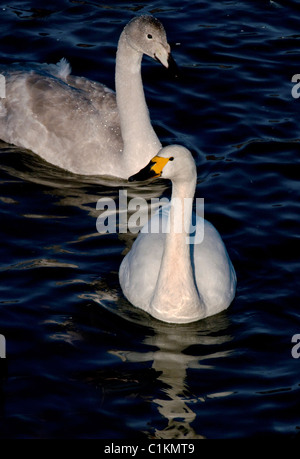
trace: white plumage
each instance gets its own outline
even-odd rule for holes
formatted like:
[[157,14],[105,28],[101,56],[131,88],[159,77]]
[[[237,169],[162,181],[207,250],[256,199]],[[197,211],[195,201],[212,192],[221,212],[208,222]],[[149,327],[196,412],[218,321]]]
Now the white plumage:
[[[143,180],[152,175],[172,179],[172,196],[170,208],[153,217],[162,222],[162,230],[158,232],[147,232],[150,226],[157,228],[157,224],[147,224],[146,229],[142,230],[128,253],[124,258],[120,266],[119,275],[120,284],[124,294],[133,305],[144,310],[156,318],[166,322],[175,323],[186,323],[198,320],[215,314],[227,308],[235,297],[236,281],[236,274],[220,235],[212,225],[201,217],[197,217],[197,231],[204,234],[203,242],[196,244],[188,244],[188,235],[192,217],[192,203],[196,186],[196,166],[191,154],[188,150],[180,146],[169,146],[162,149],[156,157],[139,173],[129,179],[132,180]],[[182,202],[182,214],[175,213],[174,202]],[[163,157],[163,164],[159,164]],[[177,230],[182,227],[182,231]]]

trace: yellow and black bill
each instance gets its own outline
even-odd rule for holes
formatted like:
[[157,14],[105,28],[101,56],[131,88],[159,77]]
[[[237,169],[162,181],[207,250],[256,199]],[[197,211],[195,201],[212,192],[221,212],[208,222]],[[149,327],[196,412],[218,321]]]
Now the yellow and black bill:
[[161,175],[164,167],[171,158],[166,158],[158,156],[154,156],[146,166],[137,173],[131,176],[127,179],[131,182],[136,181],[144,181],[153,178],[162,176]]

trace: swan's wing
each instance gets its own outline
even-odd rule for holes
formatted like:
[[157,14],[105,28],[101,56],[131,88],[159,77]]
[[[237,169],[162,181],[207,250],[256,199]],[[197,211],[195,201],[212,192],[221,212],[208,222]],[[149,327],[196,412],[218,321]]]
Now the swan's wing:
[[112,131],[119,128],[119,117],[114,94],[101,85],[94,82],[90,82],[82,78],[68,77],[68,81],[74,85],[66,83],[62,80],[47,76],[42,77],[36,73],[31,73],[26,80],[26,88],[28,92],[32,115],[50,131],[59,136],[66,136],[73,139],[80,136],[81,138],[99,135],[98,130],[109,126]]
[[[210,305],[210,308],[214,314],[228,307],[234,298],[236,283],[236,276],[235,271],[229,257],[225,246],[220,235],[213,225],[207,221],[197,217],[199,225],[204,225],[204,237],[202,242],[191,246],[191,256],[192,264],[195,274],[195,278],[197,287],[206,304]],[[201,231],[202,226],[199,227]]]
[[156,285],[159,273],[165,242],[165,233],[167,228],[168,216],[168,206],[162,206],[153,216],[143,228],[134,243],[130,251],[123,260],[120,267],[119,274],[120,284],[124,294],[131,303],[136,306],[148,311],[149,307]]
[[3,69],[6,80],[6,97],[0,100],[0,137],[5,141],[32,150],[48,161],[71,171],[79,173],[96,173],[103,151],[110,154],[119,153],[123,146],[119,122],[119,116],[116,104],[115,94],[99,83],[89,81],[83,78],[66,75],[64,79],[60,78],[52,73],[46,72],[48,66],[29,71],[13,65],[13,69]]
[[164,234],[144,234],[140,233],[133,245],[131,249],[122,261],[119,272],[119,278],[121,287],[126,298],[134,305],[148,312],[151,299],[156,285],[162,257],[164,242]]
[[[67,78],[67,83],[73,88],[75,88],[85,94],[86,97],[93,103],[94,107],[100,111],[113,112],[118,112],[115,92],[106,86],[100,83],[83,77],[70,75]],[[117,120],[119,125],[119,118],[118,120]]]

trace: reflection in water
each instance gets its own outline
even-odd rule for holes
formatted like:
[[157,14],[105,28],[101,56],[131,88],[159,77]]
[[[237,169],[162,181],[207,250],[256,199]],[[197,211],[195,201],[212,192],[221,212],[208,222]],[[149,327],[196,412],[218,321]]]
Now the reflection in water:
[[[168,420],[168,425],[164,430],[155,430],[155,436],[158,438],[172,439],[170,438],[203,438],[201,435],[195,432],[191,424],[196,419],[196,413],[191,409],[191,404],[195,402],[195,396],[190,393],[187,378],[187,368],[209,369],[211,367],[202,362],[206,359],[213,356],[200,356],[190,355],[188,352],[189,347],[195,345],[207,344],[207,340],[211,344],[219,344],[230,340],[230,336],[220,336],[214,337],[202,335],[201,332],[202,325],[198,322],[192,326],[186,327],[179,326],[166,328],[159,326],[155,328],[155,336],[145,338],[145,343],[156,346],[159,349],[153,353],[153,368],[157,371],[161,372],[159,379],[167,385],[165,392],[167,398],[157,398],[153,400],[162,416]],[[220,326],[224,327],[224,317],[216,319],[216,322],[220,321]],[[220,356],[224,357],[224,352]]]
[[146,338],[145,343],[154,345],[159,349],[153,355],[153,368],[161,373],[159,379],[167,386],[164,396],[160,398],[155,398],[153,401],[157,406],[159,412],[168,422],[168,426],[161,430],[155,429],[155,437],[168,439],[175,438],[201,438],[190,425],[195,420],[196,415],[190,407],[190,403],[193,397],[189,392],[188,385],[186,381],[186,371],[189,366],[198,366],[198,358],[184,353],[184,350],[197,341],[197,335],[185,330],[182,333],[177,326],[174,330],[170,330],[162,333],[158,331],[153,337]]
[[[97,298],[96,295],[88,296],[99,303],[105,308],[131,322],[150,327],[154,334],[146,336],[143,343],[151,349],[156,348],[156,350],[145,353],[145,347],[141,352],[133,351],[110,351],[110,353],[118,356],[125,362],[152,362],[152,368],[159,374],[158,379],[165,386],[160,397],[155,397],[153,401],[162,417],[167,421],[167,426],[162,430],[155,429],[155,438],[168,439],[194,439],[203,438],[202,434],[195,431],[192,425],[196,418],[196,414],[193,410],[193,404],[205,401],[204,398],[200,398],[191,393],[189,388],[187,370],[191,368],[206,371],[213,368],[210,364],[206,364],[204,360],[227,357],[231,351],[220,352],[201,356],[197,355],[197,346],[205,345],[210,347],[230,342],[232,338],[226,334],[229,324],[226,312],[205,320],[185,325],[166,324],[150,317],[143,311],[138,310],[123,300],[117,300],[117,293],[114,302],[108,300],[108,296],[103,300],[103,293],[99,292]],[[231,394],[226,392],[217,394],[207,394],[207,398],[223,397]],[[149,437],[154,435],[149,433]],[[196,354],[192,355],[195,350]]]
[[[99,236],[96,227],[97,221],[102,211],[97,209],[97,203],[99,199],[106,199],[115,202],[116,229],[119,239],[123,241],[126,247],[130,248],[140,228],[138,219],[135,232],[119,233],[120,214],[124,210],[120,202],[120,194],[124,193],[128,202],[133,198],[142,198],[149,203],[152,198],[160,197],[168,186],[166,181],[157,181],[150,185],[144,184],[140,186],[130,183],[125,180],[112,177],[86,176],[73,174],[48,163],[30,151],[4,143],[0,139],[0,152],[1,156],[0,171],[7,173],[10,177],[40,186],[43,194],[51,196],[51,212],[23,214],[24,218],[45,220],[50,219],[68,220],[76,218],[81,212],[88,218],[94,219],[89,225],[91,232],[82,236],[78,228],[78,236],[66,243],[72,244],[90,238]],[[135,209],[125,209],[126,215],[125,224],[129,220]],[[58,212],[53,215],[53,206],[57,207]],[[145,213],[149,214],[150,207],[145,209]],[[69,208],[74,208],[76,213],[70,212]],[[16,203],[11,197],[9,203]],[[59,252],[61,248],[57,247],[55,251]],[[9,198],[0,197],[2,201]],[[65,212],[60,215],[61,211]]]
[[[146,184],[139,186],[135,184],[131,184],[125,180],[113,177],[103,176],[89,176],[74,174],[59,168],[48,163],[31,151],[19,148],[5,143],[0,140],[0,153],[1,157],[0,170],[8,174],[10,177],[46,187],[45,194],[50,188],[52,196],[57,196],[58,200],[58,205],[65,206],[74,206],[89,212],[96,217],[100,214],[96,209],[97,200],[102,197],[118,200],[119,190],[123,190],[127,188],[128,199],[136,197],[142,197],[149,200],[154,197],[160,196],[167,187],[166,181],[157,181],[150,186]],[[118,211],[118,202],[115,209]]]

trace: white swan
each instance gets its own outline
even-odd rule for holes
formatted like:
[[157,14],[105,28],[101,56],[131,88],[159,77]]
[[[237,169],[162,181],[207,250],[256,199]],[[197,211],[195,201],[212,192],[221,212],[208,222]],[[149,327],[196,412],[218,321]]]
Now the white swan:
[[126,179],[146,164],[161,149],[161,144],[152,127],[144,95],[141,74],[141,62],[144,53],[159,61],[166,67],[174,64],[163,26],[157,19],[151,16],[139,16],[130,21],[126,26],[120,36],[116,58],[115,93],[101,84],[82,77],[70,75],[71,70],[67,61],[63,59],[56,65],[43,64],[0,66],[0,72],[5,76],[6,86],[6,97],[0,100],[0,138],[6,142],[32,150],[48,162],[74,173],[88,175],[109,175]]
[[[186,148],[176,145],[163,148],[150,162],[146,167],[128,180],[143,180],[152,176],[172,179],[172,196],[169,210],[158,217],[162,220],[163,228],[159,233],[147,231],[154,226],[148,225],[146,231],[141,231],[130,250],[124,258],[120,266],[119,275],[120,284],[124,294],[133,305],[146,311],[156,318],[166,322],[175,323],[186,323],[198,320],[215,314],[227,308],[235,297],[236,281],[236,274],[223,242],[217,230],[208,222],[197,216],[197,232],[205,231],[202,243],[191,245],[187,239],[192,220],[192,209],[197,177],[196,166],[191,153]],[[183,206],[178,214],[178,203]]]

